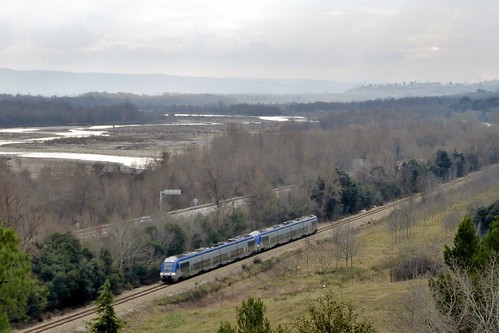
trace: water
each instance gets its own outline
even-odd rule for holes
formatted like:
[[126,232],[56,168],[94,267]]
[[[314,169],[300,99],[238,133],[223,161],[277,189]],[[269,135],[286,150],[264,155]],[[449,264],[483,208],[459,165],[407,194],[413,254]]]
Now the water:
[[[56,139],[67,138],[81,138],[95,136],[107,136],[111,135],[108,130],[114,128],[118,128],[142,126],[150,126],[152,125],[133,124],[128,125],[97,125],[85,127],[70,127],[66,126],[54,127],[5,128],[0,128],[0,137],[6,137],[9,139],[0,139],[0,146],[5,146],[13,144],[26,144],[34,142],[42,143]],[[0,151],[0,155],[12,155],[26,158],[59,159],[116,163],[121,164],[133,168],[143,168],[154,160],[149,157],[136,157],[100,154],[57,152],[47,152],[9,151]],[[172,115],[181,121],[163,124],[153,124],[156,126],[160,125],[167,126],[212,126],[223,125],[223,122],[207,122],[203,120],[214,117],[221,118],[255,118],[254,124],[261,121],[278,122],[292,121],[303,122],[309,121],[304,117],[276,116],[265,116],[253,117],[233,115],[195,114],[178,114]],[[18,135],[21,138],[9,138],[14,134]],[[244,120],[243,124],[250,124]],[[28,137],[30,134],[37,137]]]

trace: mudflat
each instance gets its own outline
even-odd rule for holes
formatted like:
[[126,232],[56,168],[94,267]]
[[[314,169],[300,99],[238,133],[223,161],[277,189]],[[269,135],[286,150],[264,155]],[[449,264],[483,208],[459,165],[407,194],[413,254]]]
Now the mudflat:
[[253,117],[213,117],[208,119],[197,117],[187,117],[183,119],[157,124],[133,124],[102,126],[66,126],[8,129],[0,130],[0,159],[5,160],[10,167],[17,171],[26,170],[35,174],[44,166],[48,165],[58,167],[78,163],[92,163],[96,161],[26,157],[30,153],[50,153],[97,154],[137,158],[159,158],[163,153],[176,154],[182,153],[188,148],[208,146],[215,136],[224,134],[229,124],[236,124],[251,132],[256,132],[280,126],[277,122],[263,120]]

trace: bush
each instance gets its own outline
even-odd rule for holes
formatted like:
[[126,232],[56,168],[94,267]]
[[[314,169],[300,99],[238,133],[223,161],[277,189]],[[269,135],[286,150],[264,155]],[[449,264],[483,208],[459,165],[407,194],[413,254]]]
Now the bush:
[[443,266],[442,264],[438,262],[431,256],[427,254],[410,254],[402,257],[400,261],[396,267],[390,272],[390,277],[391,281],[402,281],[414,279],[418,278],[431,277],[436,275],[442,270]]

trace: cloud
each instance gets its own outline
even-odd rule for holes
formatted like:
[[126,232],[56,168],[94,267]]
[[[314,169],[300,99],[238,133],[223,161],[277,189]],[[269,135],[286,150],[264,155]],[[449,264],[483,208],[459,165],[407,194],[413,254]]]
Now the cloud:
[[61,26],[56,28],[40,29],[34,32],[31,37],[34,44],[38,47],[42,48],[63,50],[74,49],[85,49],[97,41],[98,34],[79,24],[73,24],[71,25]]
[[473,3],[463,0],[429,0],[413,1],[405,0],[385,2],[370,0],[258,0],[245,2],[229,0],[98,0],[67,2],[56,0],[47,0],[42,3],[32,0],[20,0],[5,4],[0,14],[0,62],[5,66],[22,69],[44,68],[77,71],[104,71],[131,73],[160,73],[195,76],[289,78],[303,78],[383,81],[437,79],[471,81],[474,73],[483,73],[486,69],[499,78],[499,46],[495,41],[499,32],[499,4],[494,0],[479,0]]

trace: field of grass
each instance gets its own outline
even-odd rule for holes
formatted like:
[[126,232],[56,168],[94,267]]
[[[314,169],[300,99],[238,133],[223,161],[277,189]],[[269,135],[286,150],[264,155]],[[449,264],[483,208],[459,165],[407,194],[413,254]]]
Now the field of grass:
[[178,298],[161,300],[155,306],[135,312],[126,319],[128,324],[124,332],[131,333],[147,332],[152,333],[202,333],[215,332],[222,321],[236,322],[236,307],[249,297],[261,298],[266,306],[266,315],[274,328],[278,325],[291,325],[296,318],[306,314],[307,304],[324,293],[325,288],[330,289],[337,295],[351,300],[359,317],[371,319],[379,332],[397,332],[394,322],[404,310],[402,304],[409,290],[415,286],[427,285],[427,278],[398,282],[390,282],[390,272],[400,261],[403,256],[423,252],[441,261],[443,244],[452,244],[454,231],[444,226],[444,220],[451,214],[459,217],[459,222],[469,211],[469,207],[485,206],[499,199],[499,181],[495,177],[494,182],[490,180],[450,191],[436,198],[412,205],[404,214],[412,220],[412,228],[395,242],[389,227],[391,218],[401,218],[394,215],[359,229],[356,238],[359,248],[353,259],[353,267],[345,268],[345,261],[336,262],[332,255],[332,243],[328,241],[314,242],[294,253],[289,253],[270,262],[259,263],[238,275],[198,288],[209,288],[213,291],[191,291],[183,296],[184,302]]

